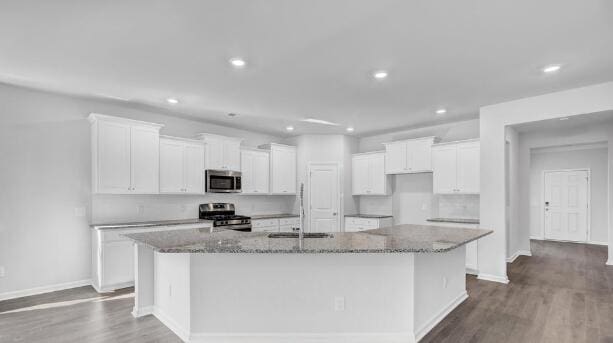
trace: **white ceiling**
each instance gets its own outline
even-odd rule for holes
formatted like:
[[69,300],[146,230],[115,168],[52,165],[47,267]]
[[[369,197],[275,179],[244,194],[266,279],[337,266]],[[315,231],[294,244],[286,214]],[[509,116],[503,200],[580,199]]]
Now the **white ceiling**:
[[[285,125],[297,127],[293,134],[343,132],[347,125],[355,126],[355,134],[359,135],[476,117],[480,106],[570,88],[613,80],[613,0],[516,0],[512,1],[468,0],[464,1],[368,0],[259,0],[175,1],[149,0],[129,1],[56,0],[52,1],[4,0],[0,4],[0,81],[74,94],[121,98],[131,102],[168,108],[173,112],[253,130],[285,135]],[[340,123],[338,128],[298,122],[308,116]],[[539,69],[549,63],[561,63],[565,66],[558,74],[544,76]],[[249,65],[240,71],[230,67],[227,60],[236,56],[244,57]],[[390,76],[380,83],[371,78],[372,71],[386,69]],[[181,103],[172,107],[164,101],[168,97],[177,97]],[[433,114],[438,107],[447,107],[446,115]],[[234,119],[225,115],[230,112],[239,113]]]

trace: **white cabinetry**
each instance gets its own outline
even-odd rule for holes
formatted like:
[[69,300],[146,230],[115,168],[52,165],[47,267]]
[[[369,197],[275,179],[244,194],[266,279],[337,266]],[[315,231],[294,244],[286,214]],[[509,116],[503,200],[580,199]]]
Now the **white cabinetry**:
[[299,217],[291,217],[287,218],[278,218],[258,219],[252,220],[252,232],[293,232],[299,230]]
[[198,141],[164,136],[160,138],[160,193],[175,193],[204,194],[204,146],[202,142]]
[[[478,275],[478,240],[466,244],[466,273],[471,274]],[[442,222],[430,222],[429,225],[436,226],[449,227],[460,228],[479,229],[479,224],[454,223]]]
[[352,195],[388,195],[390,192],[390,184],[389,176],[385,174],[385,152],[374,152],[372,153],[352,154]]
[[265,145],[259,147],[263,149],[270,149],[270,194],[276,194],[287,195],[296,193],[296,184],[297,180],[296,173],[296,147],[272,143]]
[[240,147],[242,139],[211,134],[206,133],[198,134],[198,139],[204,140],[205,146],[205,169],[241,171],[240,160]]
[[123,229],[109,229],[105,230],[91,229],[92,245],[92,263],[91,267],[92,275],[92,285],[99,293],[108,292],[118,289],[128,287],[134,285],[134,243],[122,235],[130,233],[164,231],[185,229],[206,228],[210,227],[210,224],[185,224],[181,225],[133,228]]
[[393,217],[375,218],[368,218],[357,216],[345,216],[345,232],[355,232],[386,227],[393,226]]
[[431,147],[435,141],[435,137],[424,137],[422,138],[384,143],[386,148],[385,157],[385,174],[398,174],[413,173],[428,172],[432,171],[431,158]]
[[471,141],[454,142],[434,145],[432,149],[433,181],[433,192],[436,194],[479,194],[480,190],[480,144],[478,140],[469,140]]
[[92,185],[94,193],[121,194],[149,194],[158,193],[159,189],[159,131],[163,125],[92,113],[88,118],[91,124],[92,152]]
[[242,184],[242,194],[265,194],[269,193],[270,172],[270,155],[267,151],[244,149],[241,152]]

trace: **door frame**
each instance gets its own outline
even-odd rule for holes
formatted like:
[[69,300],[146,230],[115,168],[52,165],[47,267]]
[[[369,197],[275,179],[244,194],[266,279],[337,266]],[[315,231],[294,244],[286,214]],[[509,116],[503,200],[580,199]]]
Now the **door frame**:
[[337,177],[338,186],[337,190],[339,225],[338,232],[343,232],[344,222],[344,209],[342,205],[343,203],[343,167],[342,163],[336,162],[307,162],[307,168],[306,187],[307,189],[305,209],[307,228],[307,232],[311,232],[311,198],[310,194],[311,180],[311,172],[314,167],[319,166],[336,166],[338,174]]
[[587,185],[587,224],[586,241],[564,241],[567,242],[590,243],[591,239],[591,179],[591,168],[572,168],[570,169],[561,169],[543,170],[541,178],[542,183],[541,192],[541,206],[540,204],[541,212],[540,219],[541,226],[540,235],[543,240],[559,241],[560,240],[549,239],[545,237],[545,207],[544,203],[545,193],[545,177],[547,173],[556,172],[566,172],[583,171],[587,172],[587,178],[588,176]]

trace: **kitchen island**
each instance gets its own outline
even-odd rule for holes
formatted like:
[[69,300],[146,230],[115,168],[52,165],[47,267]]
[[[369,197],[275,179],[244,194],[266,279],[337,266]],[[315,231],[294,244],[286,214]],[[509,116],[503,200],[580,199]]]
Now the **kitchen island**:
[[231,231],[185,230],[130,234],[126,236],[135,242],[136,271],[134,316],[154,315],[186,342],[416,342],[467,297],[465,275],[465,244],[491,233],[487,230],[451,228],[419,225],[401,225],[353,233],[333,233],[328,237],[300,239],[286,236],[274,237],[267,233],[250,233]]

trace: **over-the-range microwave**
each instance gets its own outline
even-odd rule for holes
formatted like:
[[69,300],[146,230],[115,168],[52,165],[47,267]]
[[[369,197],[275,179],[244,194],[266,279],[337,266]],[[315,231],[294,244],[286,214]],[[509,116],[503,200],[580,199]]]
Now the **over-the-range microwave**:
[[205,175],[206,173],[206,192],[215,193],[241,193],[241,171],[219,170],[215,170],[207,169]]

